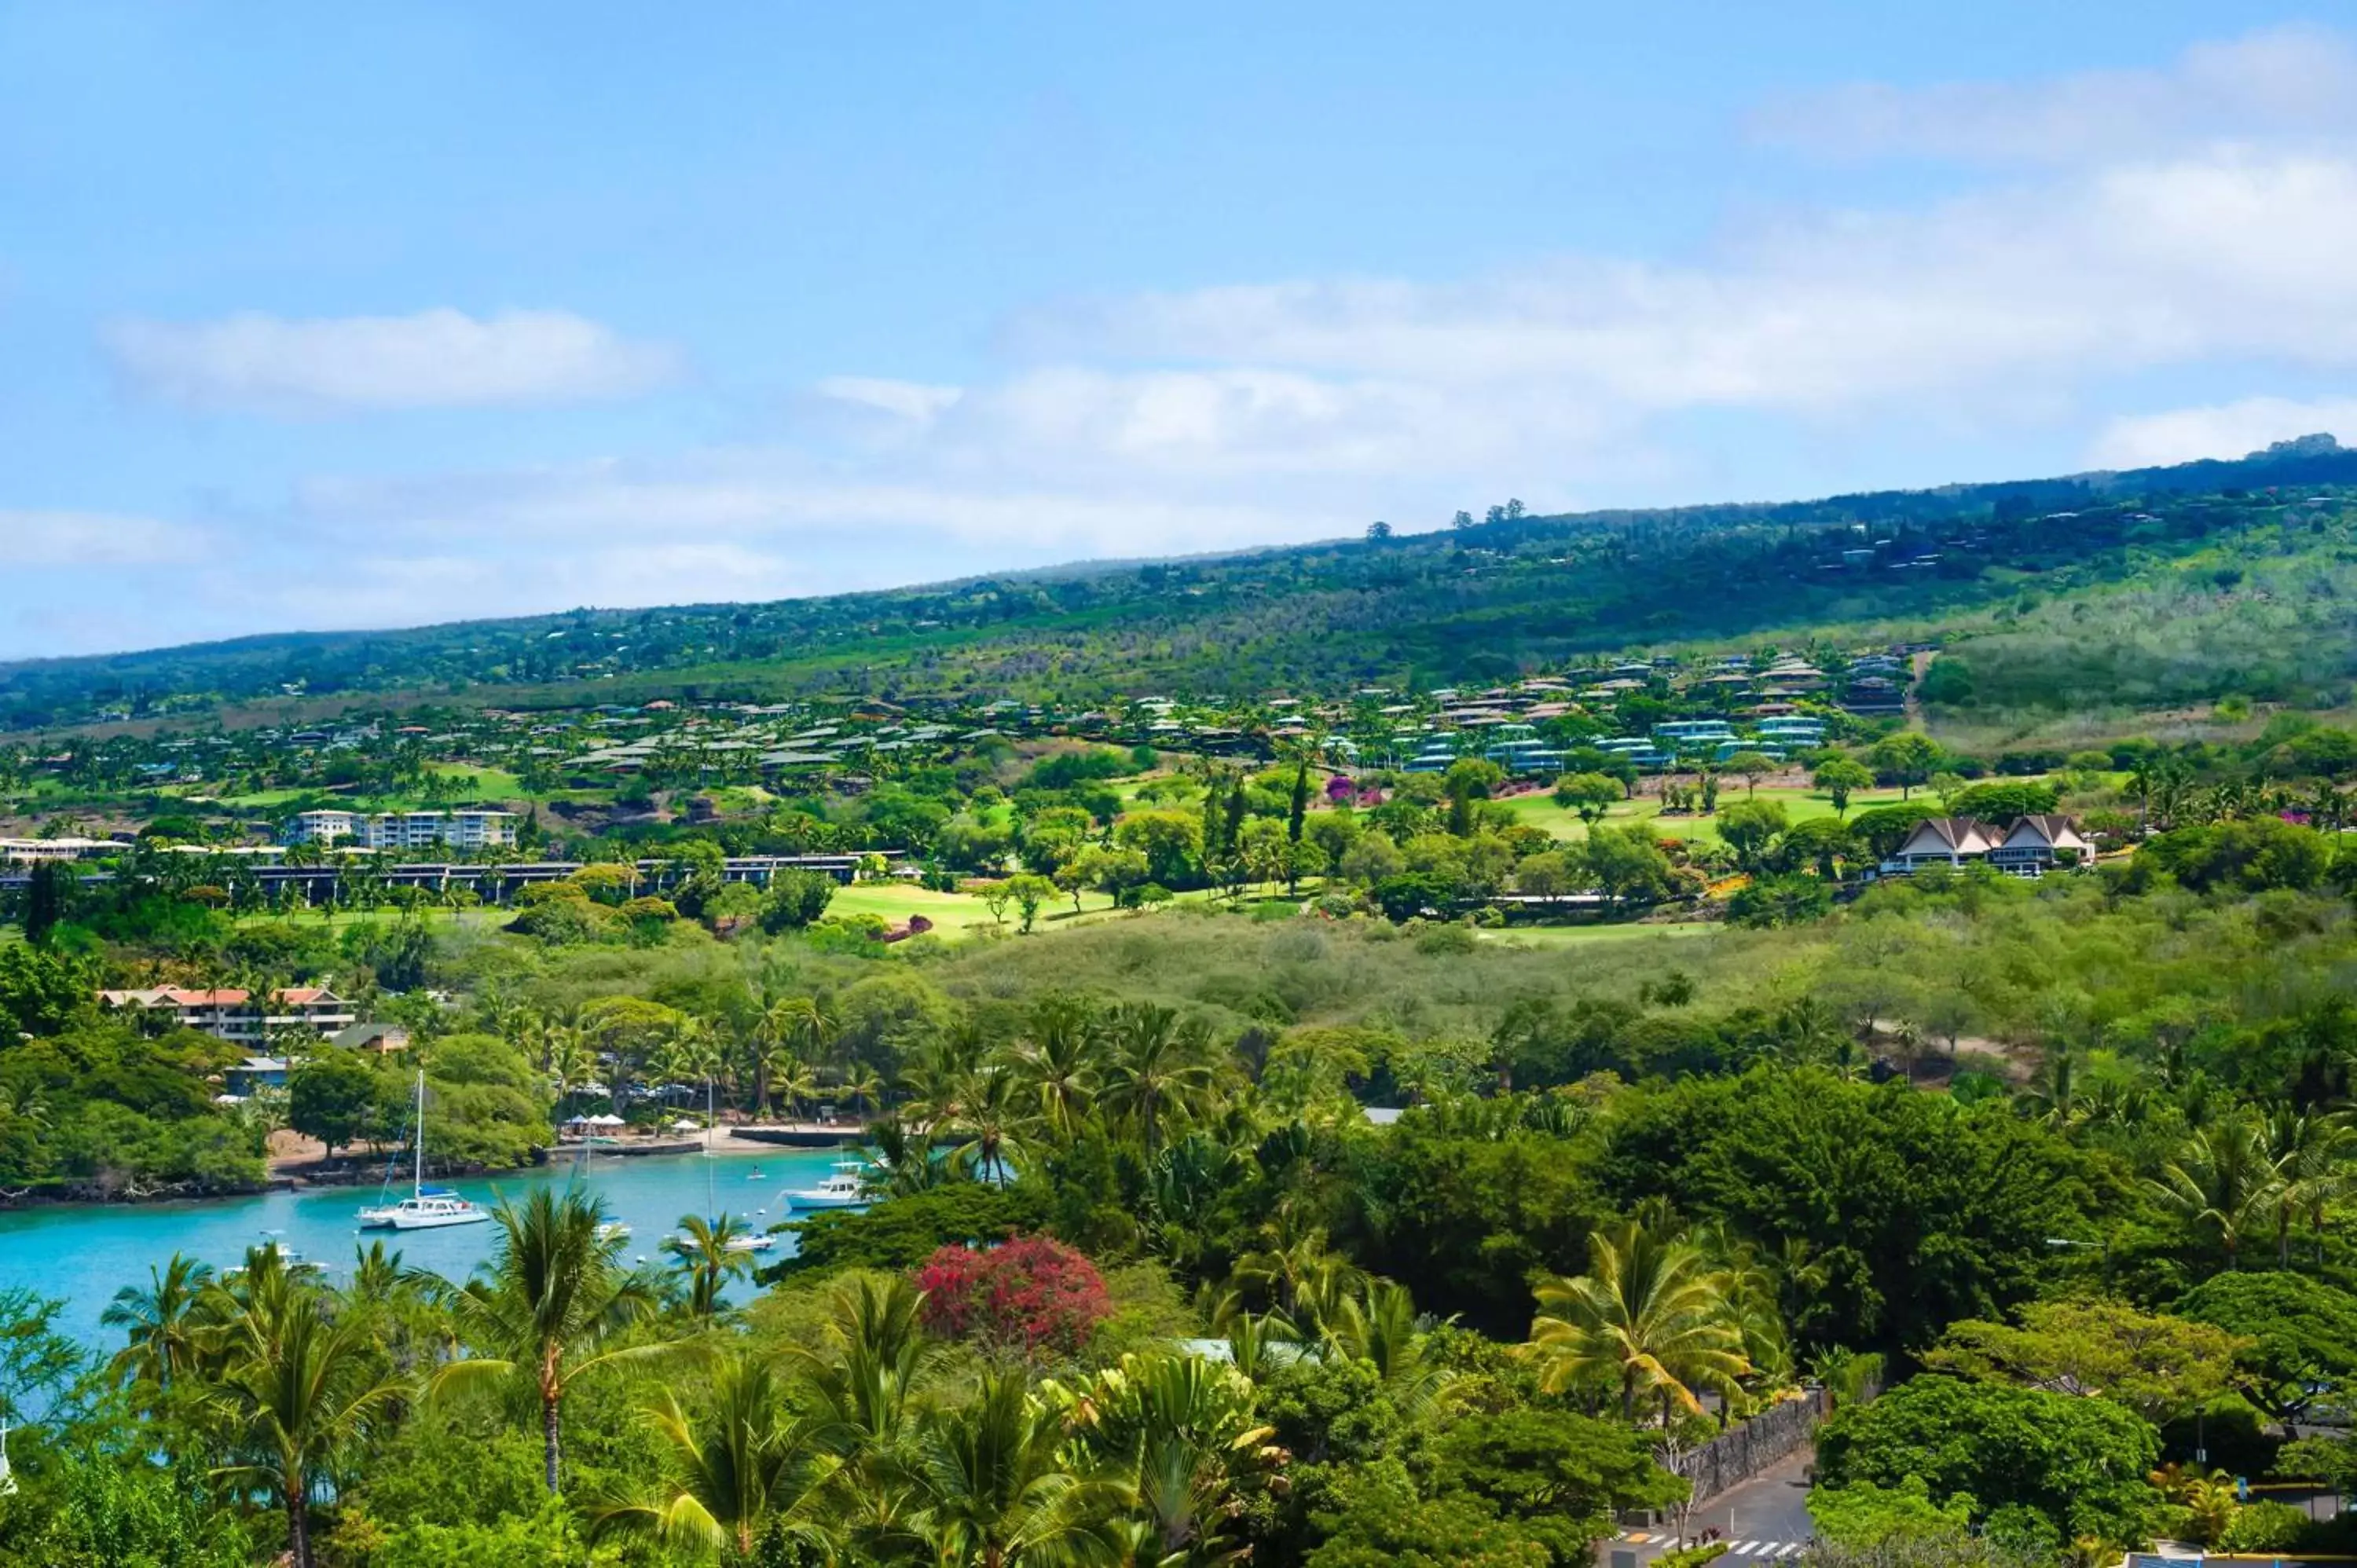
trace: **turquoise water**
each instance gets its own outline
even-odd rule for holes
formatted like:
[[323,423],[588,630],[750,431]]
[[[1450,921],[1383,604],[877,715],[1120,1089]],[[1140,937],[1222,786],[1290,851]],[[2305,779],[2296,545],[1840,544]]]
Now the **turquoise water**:
[[[246,1249],[274,1238],[342,1281],[350,1275],[356,1247],[379,1240],[408,1262],[460,1281],[489,1255],[499,1231],[493,1223],[405,1233],[359,1230],[354,1211],[379,1199],[375,1187],[272,1193],[252,1197],[163,1204],[56,1206],[0,1214],[0,1288],[21,1286],[65,1302],[59,1326],[91,1347],[112,1351],[117,1337],[98,1321],[118,1287],[148,1283],[148,1270],[179,1251],[221,1269],[242,1263]],[[612,1217],[632,1227],[622,1256],[663,1261],[659,1246],[684,1214],[735,1213],[760,1230],[791,1217],[787,1191],[815,1186],[842,1155],[835,1152],[777,1149],[750,1154],[664,1155],[597,1160],[578,1178],[570,1165],[444,1184],[487,1206],[547,1184],[579,1180],[604,1199]],[[791,1254],[793,1239],[783,1235],[762,1262]],[[738,1281],[732,1293],[743,1299],[753,1288]]]

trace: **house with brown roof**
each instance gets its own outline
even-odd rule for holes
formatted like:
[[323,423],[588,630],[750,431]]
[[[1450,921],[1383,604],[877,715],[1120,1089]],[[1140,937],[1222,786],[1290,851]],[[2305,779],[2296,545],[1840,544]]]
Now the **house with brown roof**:
[[2055,813],[2022,817],[2005,828],[1973,818],[1933,818],[1919,822],[1896,852],[1880,865],[1883,875],[1905,875],[1932,865],[1957,867],[1982,862],[2012,875],[2035,878],[2061,865],[2085,864],[2093,859],[2093,849],[2071,819]]

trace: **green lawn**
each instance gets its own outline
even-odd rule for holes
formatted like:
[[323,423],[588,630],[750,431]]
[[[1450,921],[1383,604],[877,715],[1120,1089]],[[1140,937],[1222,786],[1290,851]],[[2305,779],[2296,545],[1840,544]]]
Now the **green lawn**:
[[[1618,826],[1638,821],[1649,821],[1659,836],[1689,841],[1715,842],[1718,835],[1715,818],[1688,815],[1661,816],[1659,797],[1641,795],[1636,800],[1616,802],[1608,811],[1606,821]],[[1574,814],[1555,805],[1548,792],[1512,797],[1501,802],[1524,823],[1541,828],[1560,840],[1584,839],[1587,826]],[[1762,785],[1751,798],[1779,803],[1792,822],[1835,814],[1832,801],[1825,793],[1804,787]],[[1874,789],[1853,794],[1850,802],[1851,814],[1876,806],[1900,803],[1900,792],[1896,789]],[[1740,779],[1723,785],[1718,800],[1722,808],[1748,798]]]
[[[898,926],[913,914],[924,915],[942,936],[953,937],[993,923],[989,909],[981,898],[971,895],[937,892],[909,885],[865,883],[839,888],[828,907],[829,915],[872,914]],[[1112,900],[1099,894],[1082,895],[1082,913],[1076,918],[1069,896],[1060,896],[1042,909],[1035,930],[1047,931],[1089,923],[1113,911]],[[1010,904],[1006,911],[1006,929],[1012,931],[1019,922],[1019,912]]]

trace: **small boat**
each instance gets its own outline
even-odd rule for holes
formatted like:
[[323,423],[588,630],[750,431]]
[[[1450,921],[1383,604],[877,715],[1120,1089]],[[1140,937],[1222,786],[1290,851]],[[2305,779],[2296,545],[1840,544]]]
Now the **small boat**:
[[632,1233],[630,1226],[625,1221],[610,1220],[599,1223],[596,1231],[596,1239],[601,1242],[616,1240],[628,1239]]
[[747,1176],[745,1179],[748,1181],[763,1181],[767,1179],[765,1173],[757,1165]]
[[865,1207],[873,1200],[866,1188],[867,1167],[858,1160],[836,1163],[832,1173],[813,1188],[793,1190],[788,1195],[794,1205],[801,1208],[818,1208]]
[[427,1188],[423,1185],[425,1076],[422,1068],[417,1073],[414,1146],[415,1163],[412,1195],[393,1204],[362,1208],[358,1216],[364,1228],[408,1230],[436,1229],[486,1222],[492,1218],[491,1213],[447,1188]]
[[736,1237],[726,1244],[726,1251],[730,1253],[763,1253],[771,1251],[776,1246],[776,1238],[765,1233]]
[[[285,1246],[273,1232],[265,1232],[265,1240],[253,1251],[270,1256],[289,1273],[325,1273],[324,1265],[307,1260],[302,1252]],[[223,1269],[223,1278],[237,1277],[246,1273],[245,1265],[242,1264]]]

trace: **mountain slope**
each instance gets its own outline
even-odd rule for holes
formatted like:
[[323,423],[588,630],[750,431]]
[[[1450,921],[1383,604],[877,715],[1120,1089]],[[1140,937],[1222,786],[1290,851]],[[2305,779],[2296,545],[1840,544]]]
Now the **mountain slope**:
[[891,591],[758,604],[595,610],[383,632],[287,633],[136,653],[0,664],[0,729],[184,713],[261,696],[501,687],[539,701],[593,682],[636,694],[659,687],[772,695],[830,691],[902,697],[1052,690],[1064,696],[1164,688],[1206,693],[1357,682],[1491,679],[1583,653],[1865,622],[1932,624],[1997,615],[2032,582],[2047,596],[2120,585],[2205,551],[2246,549],[2252,531],[2280,527],[2287,505],[2304,510],[2296,546],[2341,549],[2339,504],[2306,506],[2310,492],[2357,484],[2357,454],[2318,435],[2231,462],[1774,503],[1501,518],[1444,533],[1321,543],[1139,564],[1096,564]]

